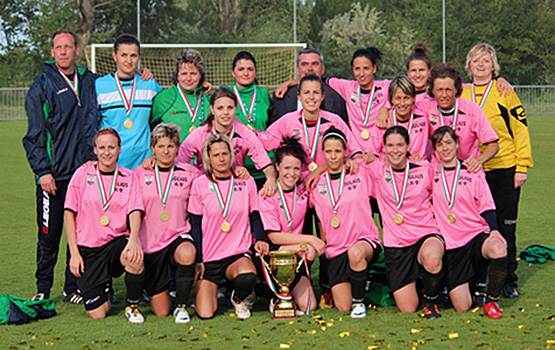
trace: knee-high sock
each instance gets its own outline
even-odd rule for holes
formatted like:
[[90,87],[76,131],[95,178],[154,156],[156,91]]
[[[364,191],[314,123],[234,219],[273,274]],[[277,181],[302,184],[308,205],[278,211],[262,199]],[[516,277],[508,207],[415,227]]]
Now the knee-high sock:
[[255,273],[244,273],[238,275],[235,279],[234,283],[235,291],[235,296],[238,300],[242,301],[249,295],[252,293],[255,286],[259,280]]
[[127,305],[138,304],[140,300],[142,293],[144,284],[145,276],[145,271],[139,274],[133,274],[127,271],[125,276],[126,294],[127,292],[126,303]]
[[357,303],[363,302],[365,293],[366,282],[368,277],[369,266],[361,271],[355,271],[351,268],[349,269],[350,275],[351,289],[353,301]]
[[488,277],[487,294],[487,302],[494,301],[498,301],[501,291],[505,284],[507,274],[507,270],[508,260],[506,256],[502,258],[494,259],[490,260]]
[[424,299],[431,302],[436,302],[440,291],[443,285],[443,267],[439,273],[433,274],[423,269],[422,274],[422,278],[424,286],[425,291],[424,295]]
[[181,306],[185,306],[190,294],[193,285],[195,269],[195,264],[185,265],[177,264],[176,273],[176,305]]

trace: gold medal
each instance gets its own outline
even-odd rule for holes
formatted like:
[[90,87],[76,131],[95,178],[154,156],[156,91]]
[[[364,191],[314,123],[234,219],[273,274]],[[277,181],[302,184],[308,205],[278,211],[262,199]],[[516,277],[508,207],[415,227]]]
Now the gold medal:
[[451,213],[449,213],[447,217],[448,221],[452,224],[456,222],[456,218],[455,214]]
[[221,230],[226,233],[230,231],[231,227],[230,223],[226,221],[224,221],[221,226]]
[[168,221],[170,216],[168,212],[165,210],[163,210],[160,214],[160,216],[159,216],[161,220],[165,222],[166,221]]
[[310,171],[312,171],[316,170],[318,166],[317,165],[315,162],[311,162],[309,165],[309,167],[308,167]]
[[394,218],[395,223],[397,224],[401,224],[405,221],[404,220],[403,216],[399,213],[397,213]]
[[106,226],[108,225],[110,220],[109,220],[108,216],[104,215],[102,217],[101,215],[100,222],[102,226]]
[[250,130],[254,131],[255,130],[253,126],[249,124],[247,124],[247,126]]
[[128,129],[131,129],[133,127],[133,123],[130,119],[126,119],[124,123],[124,127]]
[[367,140],[370,136],[369,131],[366,129],[364,129],[361,133],[361,137],[365,140]]
[[340,220],[336,217],[334,217],[331,221],[331,226],[334,228],[338,228],[340,225]]
[[194,125],[189,128],[189,133],[192,133],[196,128]]

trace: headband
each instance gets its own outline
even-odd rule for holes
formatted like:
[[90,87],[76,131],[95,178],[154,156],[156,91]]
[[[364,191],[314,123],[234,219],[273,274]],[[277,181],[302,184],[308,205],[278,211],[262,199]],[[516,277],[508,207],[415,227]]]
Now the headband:
[[330,133],[324,135],[322,142],[323,142],[329,137],[334,136],[340,139],[344,142],[345,145],[347,145],[347,141],[346,140],[343,136],[338,133],[334,132],[330,132]]

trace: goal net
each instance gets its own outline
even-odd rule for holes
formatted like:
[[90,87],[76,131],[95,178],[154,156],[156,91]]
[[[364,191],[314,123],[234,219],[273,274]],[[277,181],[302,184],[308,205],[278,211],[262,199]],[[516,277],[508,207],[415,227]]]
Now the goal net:
[[[165,87],[171,86],[176,54],[181,48],[194,48],[200,52],[205,62],[206,78],[213,86],[224,84],[229,85],[233,83],[233,78],[231,74],[232,60],[239,51],[249,51],[255,58],[257,62],[257,79],[258,85],[273,90],[281,83],[295,78],[295,56],[297,51],[304,48],[307,44],[293,44],[278,44],[141,44],[141,57],[140,66],[149,68],[159,84]],[[86,51],[87,62],[91,70],[100,77],[115,71],[115,63],[112,57],[113,44],[91,44]]]

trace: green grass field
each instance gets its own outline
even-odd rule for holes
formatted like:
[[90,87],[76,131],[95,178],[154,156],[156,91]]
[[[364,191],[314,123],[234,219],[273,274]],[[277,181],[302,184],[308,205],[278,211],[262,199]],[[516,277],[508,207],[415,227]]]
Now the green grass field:
[[[58,317],[21,326],[0,326],[0,349],[169,349],[176,348],[199,349],[303,349],[312,348],[335,349],[379,349],[383,348],[400,349],[470,349],[475,347],[486,349],[539,349],[555,345],[555,320],[555,262],[550,261],[543,265],[532,265],[521,260],[519,268],[521,298],[500,301],[505,316],[499,320],[487,319],[480,310],[476,312],[456,313],[451,309],[443,311],[443,318],[436,320],[424,320],[417,314],[401,314],[393,307],[370,309],[366,319],[352,320],[348,314],[335,311],[317,311],[324,323],[305,316],[291,322],[272,320],[264,305],[257,305],[253,317],[243,322],[232,317],[232,309],[221,308],[219,315],[213,320],[201,321],[195,317],[189,325],[175,325],[172,317],[158,318],[150,314],[148,307],[142,307],[148,319],[143,325],[131,325],[124,318],[122,304],[116,305],[107,319],[96,321],[88,319],[82,307],[61,302],[64,263],[58,263],[52,297],[57,303]],[[26,129],[25,121],[0,122],[0,294],[8,293],[29,299],[35,292],[34,274],[36,237],[34,184],[32,174],[26,161],[21,141]],[[555,246],[555,200],[555,187],[552,182],[555,159],[552,153],[555,149],[555,115],[536,115],[528,118],[532,136],[535,165],[522,192],[518,233],[519,251],[532,244]],[[116,294],[121,301],[125,298],[122,278],[115,283]]]

